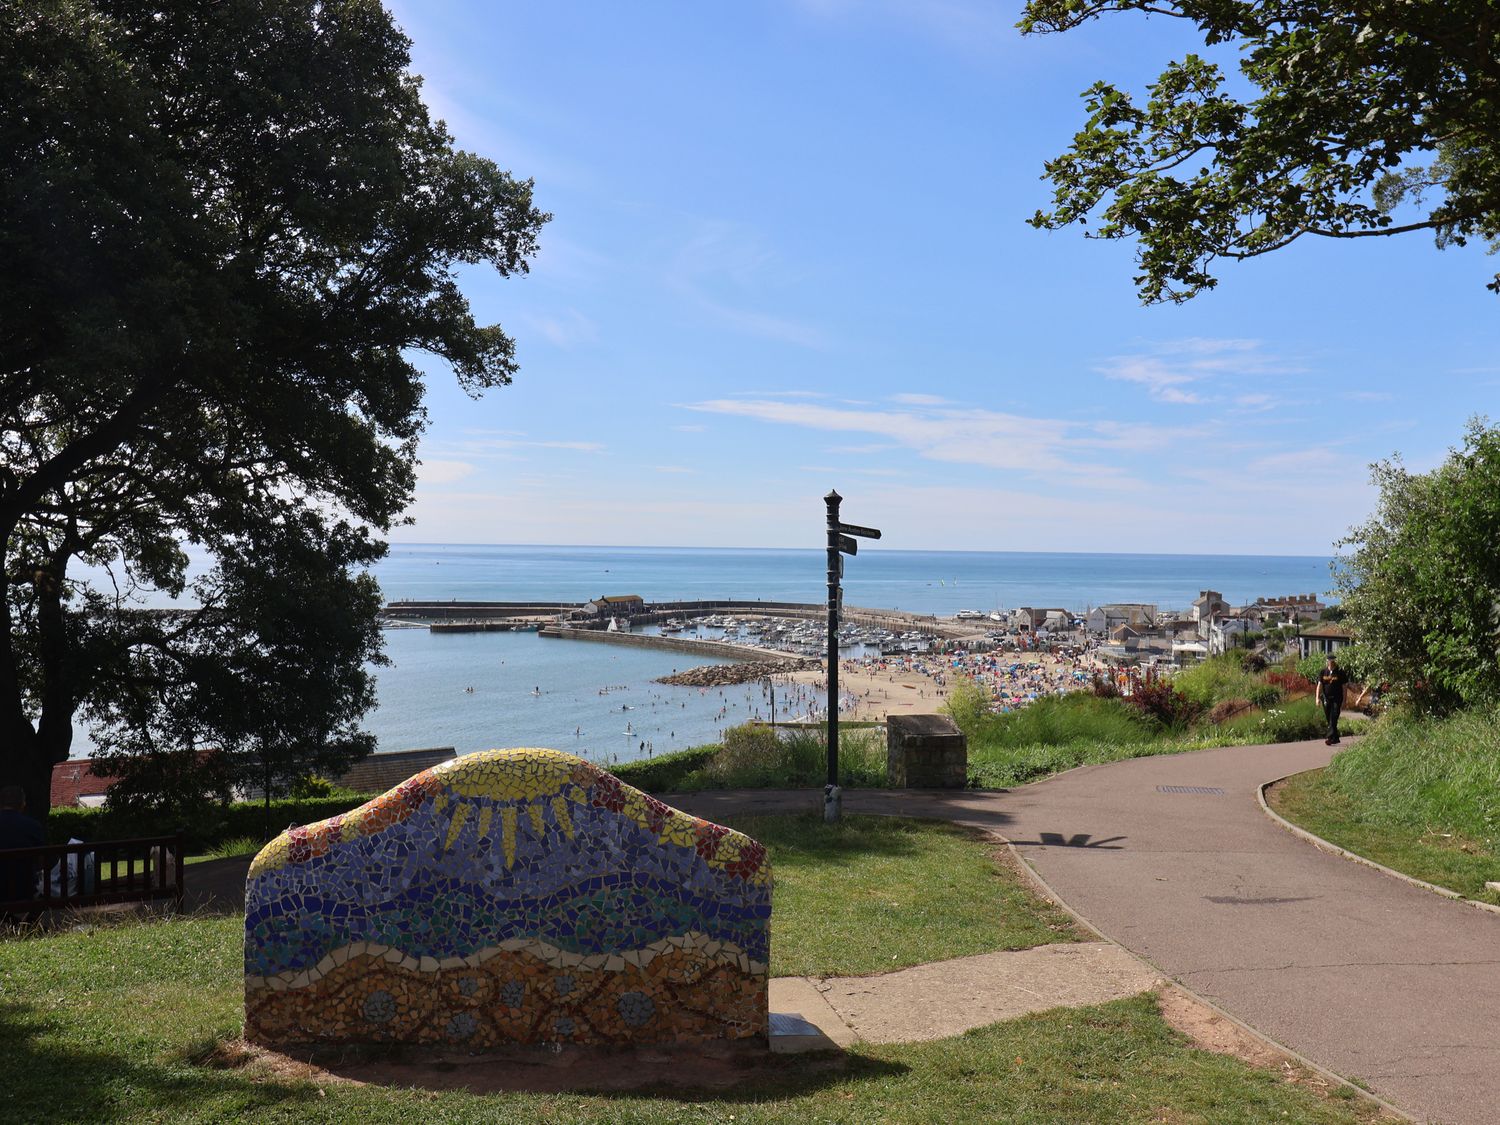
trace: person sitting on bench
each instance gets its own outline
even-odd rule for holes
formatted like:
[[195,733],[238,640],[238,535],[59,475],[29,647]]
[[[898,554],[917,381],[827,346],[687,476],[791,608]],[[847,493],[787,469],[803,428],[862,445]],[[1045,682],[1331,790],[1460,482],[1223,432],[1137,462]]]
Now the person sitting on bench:
[[[16,785],[0,786],[0,850],[44,846],[47,841],[42,824],[27,814],[24,789]],[[36,865],[34,859],[24,858],[0,859],[0,902],[12,902],[32,899],[36,892]]]

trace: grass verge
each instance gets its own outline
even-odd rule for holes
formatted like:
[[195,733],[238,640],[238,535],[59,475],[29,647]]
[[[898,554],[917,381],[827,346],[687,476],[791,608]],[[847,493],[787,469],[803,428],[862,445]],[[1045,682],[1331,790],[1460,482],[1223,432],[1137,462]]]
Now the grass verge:
[[1272,806],[1288,820],[1344,848],[1399,871],[1483,901],[1500,904],[1500,897],[1484,888],[1485,882],[1500,879],[1500,709],[1478,709],[1439,720],[1392,717],[1378,722],[1364,739],[1338,754],[1326,769],[1298,776],[1273,793]]
[[1267,802],[1278,814],[1307,831],[1349,851],[1403,873],[1449,889],[1473,899],[1500,905],[1500,894],[1485,890],[1486,881],[1500,881],[1500,859],[1491,845],[1459,833],[1443,831],[1439,828],[1386,823],[1382,818],[1373,818],[1357,799],[1341,789],[1325,768],[1297,775],[1270,791]]
[[8,1118],[37,1123],[90,1121],[191,1122],[242,1119],[271,1122],[543,1121],[568,1122],[959,1122],[1067,1123],[1295,1121],[1309,1125],[1346,1125],[1372,1119],[1363,1103],[1325,1098],[1231,1059],[1194,1050],[1166,1026],[1149,996],[1084,1009],[1052,1011],[933,1043],[858,1047],[840,1066],[810,1057],[772,1057],[750,1081],[727,1090],[650,1090],[625,1093],[470,1093],[460,1090],[317,1084],[249,1066],[229,1070],[203,1062],[240,1029],[238,919],[196,919],[132,926],[0,945],[0,1075],[5,1079]]

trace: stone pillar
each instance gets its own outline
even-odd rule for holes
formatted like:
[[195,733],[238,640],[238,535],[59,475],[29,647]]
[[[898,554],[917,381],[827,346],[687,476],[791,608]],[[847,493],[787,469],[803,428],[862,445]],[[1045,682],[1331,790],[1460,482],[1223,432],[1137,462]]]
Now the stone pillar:
[[888,786],[896,788],[964,788],[967,782],[967,738],[953,721],[944,715],[890,715],[887,719],[888,745]]

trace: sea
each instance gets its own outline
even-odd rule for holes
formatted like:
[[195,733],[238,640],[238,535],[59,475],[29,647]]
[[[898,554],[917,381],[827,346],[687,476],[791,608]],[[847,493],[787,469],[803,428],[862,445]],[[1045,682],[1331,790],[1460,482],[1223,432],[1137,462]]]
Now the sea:
[[[378,704],[365,718],[382,751],[451,746],[461,754],[494,747],[542,746],[568,750],[608,765],[718,740],[724,729],[754,717],[770,717],[771,701],[762,683],[707,689],[658,685],[657,678],[713,659],[681,653],[542,638],[532,633],[430,633],[426,629],[394,628],[383,631],[389,665],[374,667]],[[1297,593],[1327,594],[1332,584],[1328,557],[887,550],[862,540],[859,555],[845,559],[844,605],[940,614],[1040,606],[1080,611],[1101,603],[1128,601],[1185,609],[1202,590],[1216,590],[1232,604]],[[584,601],[607,594],[637,594],[649,601],[714,599],[820,602],[826,598],[826,556],[823,550],[396,544],[374,570],[387,600]],[[810,702],[780,691],[777,718],[792,718]],[[91,743],[82,731],[74,755],[87,754]]]

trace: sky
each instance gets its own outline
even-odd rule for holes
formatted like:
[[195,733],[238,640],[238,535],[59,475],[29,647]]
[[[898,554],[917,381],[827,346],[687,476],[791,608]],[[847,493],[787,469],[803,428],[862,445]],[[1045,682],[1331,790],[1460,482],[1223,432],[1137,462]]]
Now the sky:
[[1500,415],[1500,299],[1483,288],[1500,266],[1479,247],[1438,250],[1426,234],[1353,241],[1310,240],[1248,263],[1221,263],[1220,287],[1180,306],[1143,306],[1135,291],[1134,245],[1030,228],[1025,220],[1051,199],[1042,163],[1064,151],[1085,117],[1080,93],[1101,77],[1138,92],[1172,59],[1200,46],[1176,20],[1119,16],[1066,35],[1021,37],[1018,4],[973,0],[768,0],[739,4],[400,0],[387,4],[408,35],[427,103],[463,146],[534,182],[538,205],[553,214],[529,275],[502,279],[480,267],[464,272],[464,287],[481,322],[498,322],[516,339],[520,371],[513,384],[471,401],[439,363],[426,360],[429,418],[411,523],[394,531],[393,542],[820,547],[827,490],[842,493],[846,521],[883,528],[885,548],[1323,555],[1374,507],[1369,463],[1399,454],[1410,469],[1434,468],[1474,414]]

